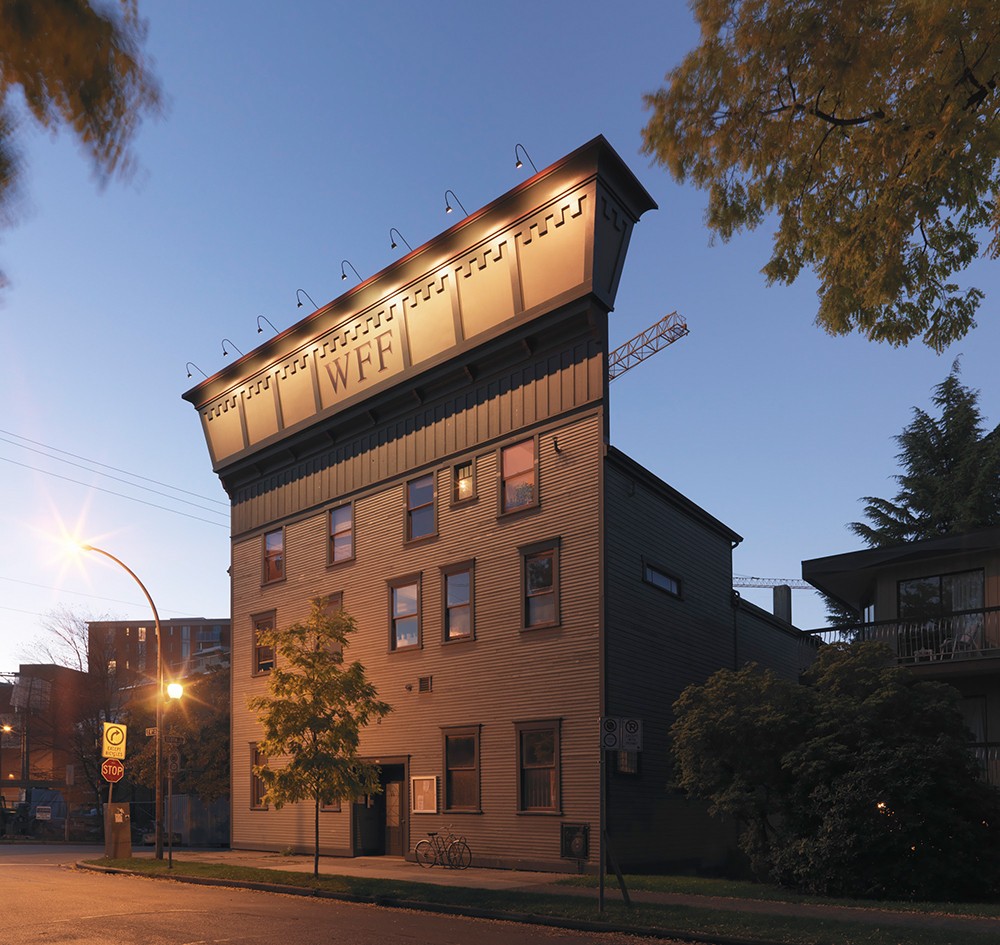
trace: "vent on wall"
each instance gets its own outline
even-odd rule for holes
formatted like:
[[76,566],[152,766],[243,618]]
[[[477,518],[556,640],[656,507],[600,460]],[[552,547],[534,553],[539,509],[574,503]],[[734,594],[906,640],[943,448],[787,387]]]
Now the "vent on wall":
[[420,676],[418,684],[418,692],[431,692],[433,688],[433,676]]
[[561,828],[560,856],[564,858],[570,858],[582,860],[587,859],[589,854],[589,824],[572,824],[562,823]]

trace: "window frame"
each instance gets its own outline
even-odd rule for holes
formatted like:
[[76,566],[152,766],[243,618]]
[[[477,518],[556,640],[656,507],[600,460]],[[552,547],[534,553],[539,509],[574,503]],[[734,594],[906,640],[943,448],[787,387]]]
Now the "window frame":
[[[521,630],[530,631],[561,626],[561,540],[557,538],[518,548],[520,563],[520,584]],[[528,583],[528,561],[547,555],[552,557],[552,581],[550,594],[552,594],[554,619],[546,621],[529,622],[529,600],[543,596],[541,593],[530,594]]]
[[[453,464],[451,468],[451,505],[456,506],[471,502],[478,497],[477,464],[475,457],[469,457]],[[467,478],[471,485],[469,494],[464,496],[459,495],[459,482],[464,481],[459,479],[458,474],[459,469],[466,466],[470,467],[471,475]]]
[[[470,642],[475,640],[475,558],[450,565],[441,567],[442,634],[444,644],[458,644]],[[469,594],[467,603],[463,605],[457,605],[453,608],[449,603],[448,586],[449,578],[462,573],[467,573],[469,577]],[[454,637],[450,635],[450,617],[452,610],[464,605],[468,609],[468,633]]]
[[[642,562],[642,582],[667,595],[676,599],[683,599],[681,579],[668,572],[665,568],[643,557]],[[655,580],[653,576],[659,576],[664,582],[668,582],[673,585],[673,589]]]
[[[931,620],[942,619],[955,614],[970,612],[974,613],[984,609],[987,591],[985,569],[980,568],[968,568],[957,571],[940,572],[924,575],[915,575],[897,580],[896,585],[896,612],[898,620]],[[959,610],[949,610],[945,608],[944,594],[945,579],[971,574],[978,574],[980,581],[980,594],[982,603],[978,606],[967,611]],[[939,605],[935,612],[903,614],[903,607],[902,586],[907,583],[936,580],[938,587],[938,597]]]
[[[448,813],[481,813],[481,769],[482,765],[480,749],[481,735],[481,724],[442,727],[442,811]],[[451,771],[470,771],[474,771],[474,803],[470,805],[453,805],[452,800],[452,791],[450,775]],[[448,749],[448,738],[473,738],[474,763],[470,766],[454,767],[449,766]]]
[[269,806],[266,800],[266,787],[262,778],[254,773],[254,767],[266,764],[268,759],[260,753],[257,742],[250,742],[250,810],[267,810]]
[[[437,775],[418,775],[410,777],[411,785],[411,810],[413,814],[438,814]],[[431,806],[426,802],[433,802]]]
[[[437,536],[437,477],[435,471],[430,471],[407,480],[404,486],[405,521],[404,539],[407,543],[424,541]],[[421,504],[412,505],[411,489],[415,484],[425,479],[430,479],[431,493],[430,500]],[[413,531],[413,523],[414,513],[418,513],[430,507],[431,519],[431,526],[429,531],[416,535]]]
[[[388,596],[388,648],[390,653],[404,652],[422,649],[422,588],[421,573],[413,574],[393,579],[387,582]],[[396,615],[395,610],[395,591],[412,586],[416,587],[416,605],[414,614]],[[413,615],[416,619],[417,630],[415,643],[398,646],[397,641],[396,627],[398,619],[404,619]]]
[[[518,815],[545,816],[561,815],[561,718],[514,722],[515,732],[517,767],[517,811]],[[524,762],[522,736],[528,732],[552,732],[553,741],[552,788],[553,794],[551,806],[541,807],[527,807],[525,797],[525,770],[541,770],[544,766],[525,767]]]
[[[266,629],[276,629],[276,609],[251,615],[252,632],[251,651],[251,675],[255,677],[266,676],[273,670],[276,660],[275,648],[271,646],[265,646],[258,643],[258,636],[262,623],[269,622],[271,626]],[[270,649],[270,666],[262,667],[261,651]]]
[[[356,553],[355,544],[355,519],[353,502],[346,502],[329,509],[327,516],[327,562],[328,566],[340,565],[355,560]],[[336,533],[334,529],[334,514],[346,508],[349,514],[348,531],[351,543],[349,555],[342,557],[336,557],[334,537]]]
[[[282,526],[275,529],[271,529],[265,532],[262,537],[262,566],[261,581],[262,585],[269,585],[279,583],[285,580],[287,575],[287,564],[285,528]],[[275,557],[280,564],[280,574],[269,577],[269,565],[272,559],[269,555],[268,546],[268,539],[274,535],[280,535],[280,550]]]
[[[516,514],[540,506],[539,443],[537,434],[500,447],[497,449],[498,516],[506,516]],[[524,475],[524,472],[518,472],[509,477],[505,474],[504,463],[504,454],[526,443],[532,443],[532,463],[530,468],[532,476],[532,501],[509,507],[506,500],[507,484],[508,477],[512,479],[519,475]]]

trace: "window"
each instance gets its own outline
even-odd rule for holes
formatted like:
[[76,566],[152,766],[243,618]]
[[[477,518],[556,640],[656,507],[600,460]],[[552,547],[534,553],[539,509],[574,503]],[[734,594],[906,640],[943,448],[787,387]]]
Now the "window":
[[329,546],[329,563],[333,564],[353,559],[354,555],[353,530],[353,504],[346,504],[330,511]]
[[618,775],[638,776],[639,772],[639,752],[635,751],[620,750],[615,753],[615,770]]
[[675,597],[680,597],[680,581],[668,574],[664,571],[648,563],[644,563],[643,568],[643,581]]
[[323,812],[341,812],[341,801],[339,798],[327,803],[322,803],[320,809]]
[[531,438],[500,450],[501,486],[500,494],[501,512],[506,513],[538,504],[535,458],[535,439]]
[[479,726],[468,728],[444,730],[445,785],[445,810],[479,811],[479,774],[478,767],[479,745]]
[[407,512],[406,536],[408,540],[418,539],[435,534],[434,495],[434,474],[428,474],[408,482],[406,488]]
[[560,807],[560,793],[559,789],[560,725],[558,720],[516,724],[518,742],[519,776],[518,809],[523,812],[558,812]]
[[266,674],[274,668],[274,647],[270,644],[261,642],[262,635],[273,631],[275,624],[275,613],[259,615],[252,618],[254,630],[253,671],[254,675]]
[[453,502],[460,502],[474,498],[476,493],[475,484],[475,461],[469,460],[455,465],[453,472]]
[[419,579],[404,579],[390,585],[390,650],[397,650],[420,646],[420,622],[419,618],[420,596],[420,588]]
[[946,616],[958,612],[984,609],[984,573],[980,569],[937,576],[924,577],[900,581],[898,585],[898,614],[901,619],[929,619]]
[[267,765],[267,758],[261,754],[256,743],[251,743],[250,748],[251,761],[250,776],[251,780],[250,805],[252,809],[267,809],[265,784],[262,778],[255,772],[255,768]]
[[411,792],[413,813],[428,813],[433,814],[437,813],[437,776],[413,776],[411,780]]
[[525,628],[533,628],[558,625],[559,620],[558,577],[558,545],[547,545],[522,550],[523,566],[523,594],[524,606],[523,619]]
[[276,581],[283,579],[285,575],[284,542],[284,531],[280,528],[264,534],[264,556],[263,579],[264,583]]
[[444,591],[444,632],[446,641],[470,640],[473,636],[473,568],[471,564],[455,565],[443,571]]

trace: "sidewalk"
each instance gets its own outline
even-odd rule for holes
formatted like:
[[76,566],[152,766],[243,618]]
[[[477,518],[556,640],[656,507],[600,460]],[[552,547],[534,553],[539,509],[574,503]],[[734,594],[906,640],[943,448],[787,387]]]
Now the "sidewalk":
[[[1000,941],[1000,918],[980,918],[942,913],[906,912],[873,908],[718,897],[628,890],[632,901],[698,908],[856,923],[884,927],[939,929],[995,934]],[[462,871],[438,868],[427,869],[401,858],[376,856],[351,858],[320,857],[319,870],[322,875],[354,876],[475,889],[512,891],[539,894],[586,897],[598,904],[597,888],[557,885],[560,880],[576,874],[476,868],[472,867]],[[196,849],[180,848],[174,851],[175,859],[311,874],[313,870],[313,855],[224,849]],[[605,892],[607,903],[620,902],[622,898],[614,876],[608,876]],[[135,857],[152,858],[152,848],[141,848],[133,851]],[[664,929],[664,936],[671,936],[670,930]]]

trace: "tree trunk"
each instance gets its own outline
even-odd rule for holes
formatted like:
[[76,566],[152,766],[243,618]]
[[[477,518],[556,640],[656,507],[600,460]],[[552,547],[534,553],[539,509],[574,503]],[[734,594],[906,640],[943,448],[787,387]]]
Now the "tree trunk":
[[319,832],[320,798],[318,792],[315,796],[314,823],[314,876],[318,877],[319,869]]

